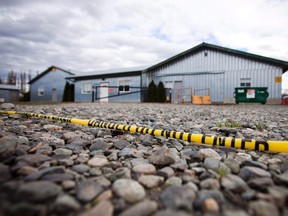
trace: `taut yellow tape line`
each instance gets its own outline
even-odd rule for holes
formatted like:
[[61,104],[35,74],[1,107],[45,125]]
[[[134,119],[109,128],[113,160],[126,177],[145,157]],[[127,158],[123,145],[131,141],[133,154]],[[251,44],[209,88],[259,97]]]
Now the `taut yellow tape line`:
[[97,122],[96,120],[92,119],[89,120],[85,119],[69,118],[54,116],[39,114],[23,112],[12,111],[8,111],[0,110],[0,114],[5,114],[12,115],[17,114],[29,117],[39,118],[70,123],[84,126],[95,127],[125,131],[133,133],[150,134],[156,136],[162,136],[166,138],[172,138],[186,141],[191,142],[194,144],[205,144],[215,146],[220,146],[252,150],[272,152],[279,152],[288,153],[288,141],[267,141],[251,140],[228,137],[209,136],[201,134],[196,134],[180,132],[163,130],[159,129],[154,129],[142,127],[138,127],[134,125],[124,125],[115,123],[103,122]]

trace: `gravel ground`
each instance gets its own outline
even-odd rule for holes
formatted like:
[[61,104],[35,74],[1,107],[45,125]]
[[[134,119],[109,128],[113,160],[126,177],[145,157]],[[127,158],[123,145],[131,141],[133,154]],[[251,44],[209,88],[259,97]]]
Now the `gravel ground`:
[[[83,216],[94,215],[104,216],[115,215],[127,216],[132,215],[152,216],[219,215],[256,215],[262,216],[288,215],[288,153],[269,153],[228,148],[213,147],[172,139],[96,128],[92,128],[40,119],[23,117],[18,115],[0,115],[0,215],[79,215]],[[263,140],[288,140],[288,125],[287,106],[257,105],[205,106],[158,104],[101,104],[97,103],[77,104],[66,104],[29,106],[25,105],[1,104],[1,109],[31,112],[64,117],[71,117],[88,119],[93,118],[99,121],[103,121],[185,132]]]

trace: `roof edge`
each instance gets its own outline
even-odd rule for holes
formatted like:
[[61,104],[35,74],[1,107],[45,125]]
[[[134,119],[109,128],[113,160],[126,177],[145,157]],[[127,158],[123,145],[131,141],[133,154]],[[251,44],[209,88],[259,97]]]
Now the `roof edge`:
[[148,70],[152,70],[167,63],[171,62],[188,54],[191,53],[199,51],[202,49],[208,48],[228,53],[231,53],[235,55],[245,56],[245,57],[268,63],[280,66],[284,69],[284,68],[288,68],[288,62],[277,59],[272,58],[246,52],[234,49],[224,47],[216,45],[203,42],[203,43],[200,44],[176,55],[171,57],[152,66],[147,69]]

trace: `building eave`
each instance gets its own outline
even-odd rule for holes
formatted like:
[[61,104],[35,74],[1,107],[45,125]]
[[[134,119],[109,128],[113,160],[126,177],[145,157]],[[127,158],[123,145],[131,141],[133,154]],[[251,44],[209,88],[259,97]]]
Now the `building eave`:
[[233,49],[229,48],[227,48],[216,45],[206,43],[202,43],[190,49],[171,57],[157,64],[152,66],[147,69],[149,71],[153,70],[159,67],[173,62],[174,61],[184,57],[187,55],[195,54],[201,51],[206,49],[210,49],[238,56],[250,59],[257,61],[264,62],[273,65],[281,67],[282,69],[286,68],[287,70],[288,66],[288,62],[272,58],[259,55],[246,52]]

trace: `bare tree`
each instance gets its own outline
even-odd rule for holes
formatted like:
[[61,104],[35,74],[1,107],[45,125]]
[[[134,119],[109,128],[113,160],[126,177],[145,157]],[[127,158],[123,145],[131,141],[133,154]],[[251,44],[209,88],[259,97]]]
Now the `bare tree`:
[[16,79],[17,81],[16,77],[17,78],[16,74],[12,69],[11,72],[8,73],[7,84],[12,85],[16,85]]

